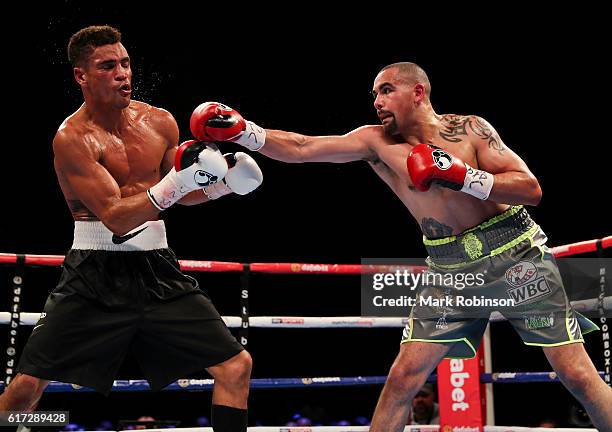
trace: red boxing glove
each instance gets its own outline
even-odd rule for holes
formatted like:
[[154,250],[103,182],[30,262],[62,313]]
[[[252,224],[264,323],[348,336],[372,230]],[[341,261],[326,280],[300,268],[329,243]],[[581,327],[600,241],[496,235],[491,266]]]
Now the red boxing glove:
[[253,151],[257,151],[261,149],[265,143],[266,135],[266,131],[251,121],[245,121],[241,115],[235,110],[225,105],[215,102],[207,102],[198,106],[194,111],[190,120],[190,128],[192,133],[198,140],[209,141],[232,141]]
[[434,182],[454,190],[460,190],[463,186],[467,169],[463,161],[457,158],[453,158],[450,154],[435,146],[424,144],[418,144],[412,150],[407,160],[407,167],[410,176],[416,189],[420,191],[427,191],[430,187],[431,183]]
[[407,169],[415,188],[420,191],[427,191],[432,183],[458,191],[464,192],[483,200],[488,198],[494,182],[494,176],[488,172],[474,169],[460,159],[451,155],[438,147],[426,144],[418,144],[412,150],[407,160]]
[[229,141],[237,137],[242,134],[246,128],[246,123],[242,116],[235,110],[225,105],[215,102],[206,102],[198,106],[192,114],[190,121],[190,128],[193,135],[196,139],[203,141]]

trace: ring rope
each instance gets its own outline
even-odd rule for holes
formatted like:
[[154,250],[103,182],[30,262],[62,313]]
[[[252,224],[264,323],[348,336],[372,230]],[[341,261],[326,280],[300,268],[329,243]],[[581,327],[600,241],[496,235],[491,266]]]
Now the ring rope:
[[[367,386],[384,384],[387,376],[359,376],[357,377],[308,377],[286,378],[255,378],[250,380],[250,389],[290,388],[334,387],[351,386]],[[495,373],[480,373],[480,383],[546,383],[559,382],[559,378],[555,372],[499,372]],[[180,379],[166,387],[161,391],[208,391],[213,389],[214,379]],[[150,390],[148,382],[142,379],[136,380],[114,380],[112,392],[136,392]],[[76,392],[92,392],[96,390],[72,384],[52,381],[44,391],[53,393]],[[433,374],[428,377],[427,382],[436,382],[437,374]],[[604,372],[600,371],[599,375],[603,377]],[[1,389],[4,384],[0,384]]]
[[[249,321],[249,327],[266,328],[402,328],[408,323],[408,318],[396,317],[377,317],[343,316],[309,317],[301,316],[250,316]],[[598,298],[571,302],[572,306],[580,312],[598,311]],[[38,320],[41,313],[28,312],[20,312],[20,325],[34,325]],[[229,328],[238,328],[244,326],[244,317],[238,316],[222,316],[224,321]],[[500,312],[493,312],[488,320],[492,322],[505,321],[505,317]],[[12,317],[10,312],[0,312],[0,324],[8,324]],[[612,310],[612,296],[603,297],[604,310]]]
[[[378,266],[367,266],[356,264],[318,264],[296,263],[250,263],[250,273],[304,274],[360,274],[375,270]],[[551,248],[553,255],[558,258],[566,256],[597,251],[599,245],[603,249],[612,247],[612,236],[607,236],[603,238],[585,241],[555,247]],[[214,272],[242,272],[245,264],[232,262],[213,261],[179,260],[182,270],[189,271]],[[44,255],[26,254],[25,259],[25,265],[61,266],[64,260],[64,255]],[[9,253],[0,253],[0,264],[15,264],[17,260],[17,254]],[[418,270],[425,268],[420,266],[411,266]]]

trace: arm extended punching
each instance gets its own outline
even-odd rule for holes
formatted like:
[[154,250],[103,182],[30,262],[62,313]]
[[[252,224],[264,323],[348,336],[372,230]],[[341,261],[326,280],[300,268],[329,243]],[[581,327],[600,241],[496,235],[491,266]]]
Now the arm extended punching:
[[233,141],[253,151],[257,151],[273,159],[291,163],[314,162],[328,162],[341,163],[362,160],[368,160],[373,158],[373,153],[369,144],[369,138],[372,131],[372,126],[364,126],[344,135],[332,136],[308,136],[296,133],[277,130],[266,130],[249,121],[245,121],[237,111],[225,105],[215,102],[207,102],[198,106],[194,111],[191,117],[190,126],[193,136],[198,139],[205,140]]

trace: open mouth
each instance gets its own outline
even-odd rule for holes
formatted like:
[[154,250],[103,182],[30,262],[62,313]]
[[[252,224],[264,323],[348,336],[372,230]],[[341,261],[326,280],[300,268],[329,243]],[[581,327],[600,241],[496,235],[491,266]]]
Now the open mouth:
[[119,88],[119,93],[123,96],[129,96],[131,93],[131,86],[127,83],[126,83]]
[[383,122],[387,119],[391,118],[394,116],[390,113],[381,112],[378,116],[380,121]]

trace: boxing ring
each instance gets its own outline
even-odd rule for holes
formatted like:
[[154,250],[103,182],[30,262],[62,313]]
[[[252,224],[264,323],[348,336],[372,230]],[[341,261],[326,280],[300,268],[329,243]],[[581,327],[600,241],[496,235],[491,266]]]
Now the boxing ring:
[[[229,328],[238,328],[237,340],[246,347],[249,343],[249,328],[316,328],[320,329],[343,328],[403,328],[408,318],[361,317],[357,316],[250,316],[249,300],[252,293],[250,282],[252,274],[272,275],[279,274],[289,275],[308,274],[358,275],[372,270],[363,265],[357,264],[256,263],[243,263],[212,261],[179,260],[182,270],[186,272],[232,272],[240,275],[240,315],[222,317]],[[23,272],[26,266],[62,266],[64,257],[60,255],[31,255],[0,253],[0,264],[14,266],[11,290],[5,294],[10,298],[10,309],[0,313],[0,324],[9,326],[8,345],[6,349],[7,358],[0,389],[13,378],[18,357],[17,344],[21,326],[32,326],[38,321],[40,313],[21,311],[21,297],[24,286]],[[377,385],[384,384],[386,376],[323,376],[317,377],[274,378],[255,378],[251,380],[251,388],[299,388]],[[600,296],[593,299],[571,302],[577,311],[599,311],[598,323],[604,343],[603,360],[606,369],[599,374],[610,386],[610,348],[609,327],[604,311],[612,311],[612,296],[606,295],[606,276],[599,274],[602,280]],[[487,409],[490,413],[486,417],[488,423],[493,421],[493,403],[490,385],[498,383],[547,383],[560,381],[554,372],[493,372],[489,361],[480,377],[480,382],[489,385]],[[590,240],[551,248],[557,258],[596,252],[602,257],[604,249],[612,247],[612,235],[600,239]],[[314,432],[367,431],[369,426],[312,426],[306,427],[275,426],[271,427],[249,427],[250,432]],[[213,379],[181,379],[167,387],[162,391],[175,391],[212,390]],[[150,389],[146,380],[116,380],[113,386],[113,392],[138,392]],[[51,382],[45,392],[90,392],[94,390],[66,383]],[[504,432],[551,429],[486,425],[483,431]],[[405,431],[438,431],[440,427],[433,425],[406,426]],[[176,430],[199,432],[212,431],[212,428],[180,428]],[[489,321],[495,322],[505,319],[499,314],[493,314]],[[584,431],[596,429],[580,429],[560,428],[559,431]],[[432,373],[427,382],[435,382],[437,376]],[[485,348],[492,342],[485,340]]]

